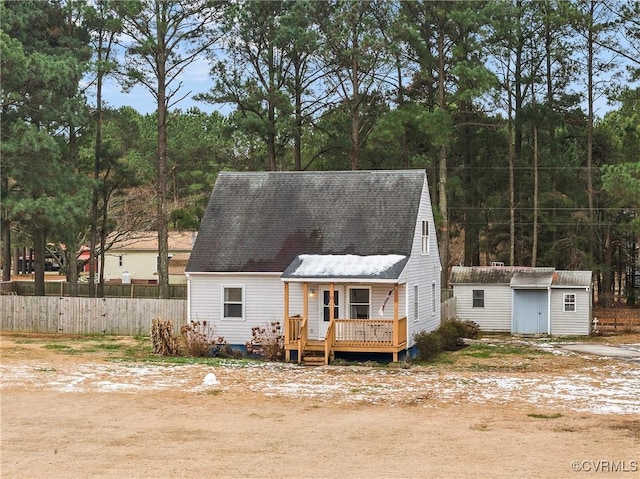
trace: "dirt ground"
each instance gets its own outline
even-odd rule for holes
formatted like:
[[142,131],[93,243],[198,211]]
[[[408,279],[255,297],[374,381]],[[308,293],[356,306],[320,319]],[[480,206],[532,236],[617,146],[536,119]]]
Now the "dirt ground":
[[[25,341],[23,336],[1,335],[0,340],[1,478],[191,478],[214,477],[261,478],[521,478],[640,477],[640,363],[579,355],[549,346],[555,354],[522,356],[485,362],[471,357],[446,365],[400,369],[347,366],[309,368],[285,364],[163,365],[115,360],[107,348],[75,355],[53,348],[45,348],[47,341]],[[216,384],[207,383],[208,374],[215,374]],[[629,340],[640,344],[639,335]]]

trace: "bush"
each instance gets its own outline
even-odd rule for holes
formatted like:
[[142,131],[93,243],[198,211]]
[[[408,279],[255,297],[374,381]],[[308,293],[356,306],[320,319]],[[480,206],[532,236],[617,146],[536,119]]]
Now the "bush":
[[471,321],[461,320],[457,319],[444,320],[437,329],[431,332],[421,331],[415,334],[414,338],[418,352],[418,358],[422,360],[432,360],[443,351],[454,351],[464,344],[462,338],[467,338],[474,339],[479,337],[480,330],[478,325]]
[[224,338],[219,337],[214,340],[210,339],[211,333],[207,331],[207,321],[202,322],[197,321],[181,326],[181,333],[183,340],[183,346],[186,355],[194,357],[201,357],[210,356],[210,351],[217,345],[225,344]]
[[440,334],[436,331],[430,331],[432,332],[421,331],[415,334],[414,338],[418,352],[418,358],[422,360],[432,360],[443,350],[441,338]]
[[269,361],[279,361],[283,359],[284,355],[284,337],[280,323],[278,321],[274,321],[263,326],[256,326],[252,328],[252,340],[246,343],[247,353],[258,355]]

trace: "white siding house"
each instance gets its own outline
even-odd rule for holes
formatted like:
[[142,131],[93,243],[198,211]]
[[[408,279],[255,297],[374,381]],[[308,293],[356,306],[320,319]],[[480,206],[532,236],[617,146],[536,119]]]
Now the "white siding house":
[[[119,237],[105,254],[104,277],[107,282],[115,282],[128,281],[142,283],[156,283],[158,279],[158,243],[157,232],[133,232]],[[170,263],[172,258],[188,258],[196,237],[196,232],[173,232],[168,233],[168,248]],[[179,272],[171,268],[169,279],[170,284],[185,283],[184,268],[186,261],[184,261]]]
[[496,266],[488,267],[452,267],[449,283],[453,286],[458,318],[476,322],[483,331],[522,334],[585,335],[590,334],[592,310],[592,274],[588,271],[557,271],[553,268],[536,268]]
[[189,321],[204,321],[231,345],[242,346],[251,339],[251,328],[277,321],[283,325],[287,358],[320,355],[326,363],[337,354],[359,353],[388,354],[394,359],[413,353],[413,336],[417,331],[435,329],[440,323],[440,262],[426,174],[419,170],[386,171],[221,173],[214,188],[187,268]]

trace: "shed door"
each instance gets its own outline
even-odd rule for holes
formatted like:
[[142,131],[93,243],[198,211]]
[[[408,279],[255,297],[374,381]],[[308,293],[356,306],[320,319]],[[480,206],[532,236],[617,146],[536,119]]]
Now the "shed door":
[[548,295],[546,290],[514,290],[513,315],[513,323],[512,332],[518,334],[544,334],[548,333]]

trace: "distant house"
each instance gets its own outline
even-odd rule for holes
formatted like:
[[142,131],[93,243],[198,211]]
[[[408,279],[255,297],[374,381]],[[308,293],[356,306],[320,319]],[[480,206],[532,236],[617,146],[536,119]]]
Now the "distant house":
[[592,304],[592,273],[588,271],[558,271],[553,268],[537,268],[497,266],[493,267],[465,267],[457,266],[452,268],[449,282],[453,288],[458,318],[465,320],[471,320],[477,323],[484,332],[508,332],[517,334],[589,335],[591,330]]
[[440,262],[426,174],[419,170],[399,171],[292,172],[221,173],[216,182],[187,267],[188,287],[188,320],[206,322],[231,345],[242,346],[251,339],[252,328],[273,322],[283,325],[287,358],[328,363],[335,354],[359,352],[389,354],[394,360],[412,352],[415,332],[437,328],[440,322]]
[[[153,284],[157,283],[158,277],[158,245],[157,232],[137,232],[115,242],[105,255],[104,277],[106,282],[130,282]],[[169,232],[168,239],[169,263],[169,284],[186,283],[186,278],[184,274],[187,259],[192,249],[196,235],[196,232]]]

